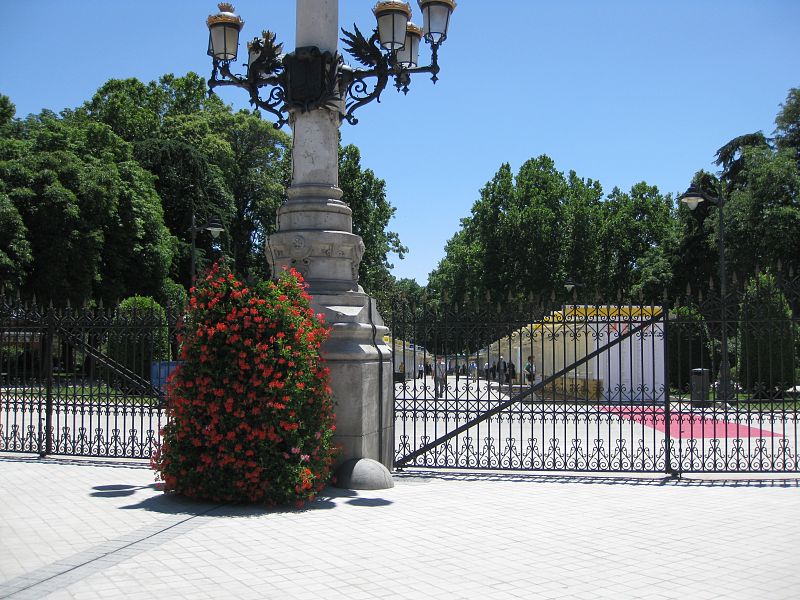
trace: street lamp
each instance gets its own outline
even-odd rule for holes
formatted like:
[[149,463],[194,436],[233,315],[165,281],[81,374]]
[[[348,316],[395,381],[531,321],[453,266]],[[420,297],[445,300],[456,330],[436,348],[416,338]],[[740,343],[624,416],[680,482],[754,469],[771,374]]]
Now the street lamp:
[[[295,111],[306,112],[324,107],[337,110],[340,119],[354,125],[359,121],[352,113],[362,106],[380,97],[390,78],[394,78],[395,86],[399,91],[408,92],[412,73],[430,73],[434,84],[439,79],[438,49],[446,39],[451,15],[457,6],[455,0],[417,0],[423,15],[423,28],[410,22],[412,12],[409,3],[395,0],[379,1],[373,9],[377,25],[368,39],[354,24],[353,32],[341,30],[346,51],[365,69],[347,67],[338,51],[323,51],[316,46],[298,46],[294,52],[284,55],[274,33],[266,31],[248,43],[247,72],[242,75],[233,74],[229,64],[237,58],[238,38],[244,23],[230,3],[219,3],[219,13],[206,19],[209,30],[208,55],[212,56],[212,75],[208,82],[210,91],[219,86],[236,86],[248,90],[251,104],[276,116],[275,128],[279,128],[289,122],[289,115]],[[427,66],[418,66],[419,43],[422,38],[431,46],[431,63]],[[270,90],[262,95],[261,88]]]
[[718,215],[718,258],[721,318],[721,334],[720,338],[721,356],[718,394],[721,393],[723,403],[727,402],[732,396],[728,350],[727,322],[726,311],[726,297],[727,291],[724,234],[724,223],[723,212],[725,204],[725,199],[720,186],[717,192],[717,196],[707,194],[692,184],[678,199],[687,205],[692,212],[701,204],[706,203],[716,206]]
[[205,231],[209,231],[214,239],[218,238],[220,234],[225,228],[219,217],[213,217],[206,223],[200,226],[196,226],[194,211],[192,211],[190,232],[191,234],[191,280],[193,285],[196,278],[196,236],[198,232]]
[[568,294],[573,292],[574,289],[580,285],[570,278],[569,277],[564,281],[564,286]]
[[[454,0],[417,0],[423,16],[422,28],[410,22],[412,9],[405,1],[383,0],[374,5],[375,27],[367,37],[354,24],[352,33],[338,27],[338,0],[296,0],[296,48],[285,55],[273,32],[265,31],[247,44],[247,67],[244,74],[233,74],[230,64],[237,56],[238,37],[244,24],[229,3],[219,3],[220,12],[207,18],[212,72],[208,84],[210,93],[218,86],[235,86],[247,90],[251,104],[276,116],[275,128],[288,124],[292,127],[292,175],[286,201],[277,211],[277,231],[269,236],[267,252],[272,274],[291,267],[305,277],[314,311],[323,315],[332,332],[322,349],[330,372],[330,383],[337,406],[336,443],[341,447],[337,477],[339,484],[364,489],[381,489],[392,485],[389,471],[394,463],[393,374],[391,351],[383,338],[389,333],[373,301],[358,283],[358,269],[365,250],[362,238],[353,232],[351,207],[344,201],[338,178],[339,129],[343,121],[356,125],[355,110],[379,98],[391,78],[397,90],[407,93],[413,74],[428,73],[435,84],[439,74],[438,50],[448,35],[450,17],[456,5]],[[428,66],[419,66],[419,45],[423,39],[432,49]],[[338,48],[340,41],[360,67],[346,66]]]

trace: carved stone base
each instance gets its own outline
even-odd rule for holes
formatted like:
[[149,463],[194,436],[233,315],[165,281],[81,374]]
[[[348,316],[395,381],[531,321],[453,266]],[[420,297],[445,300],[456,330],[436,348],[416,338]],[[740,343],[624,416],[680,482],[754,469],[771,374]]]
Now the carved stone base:
[[343,291],[357,291],[358,267],[364,251],[364,243],[358,235],[341,231],[297,230],[280,231],[270,236],[267,251],[273,272],[278,273],[285,268],[294,268],[302,274],[314,290]]
[[383,464],[389,470],[393,469],[394,453],[392,360],[390,350],[383,337],[389,332],[374,306],[375,302],[363,292],[347,292],[339,294],[314,294],[312,304],[315,312],[324,314],[327,325],[332,327],[331,337],[323,347],[323,354],[331,371],[331,384],[336,405],[336,429],[335,441],[342,449],[337,462],[341,464],[353,459],[370,458]]

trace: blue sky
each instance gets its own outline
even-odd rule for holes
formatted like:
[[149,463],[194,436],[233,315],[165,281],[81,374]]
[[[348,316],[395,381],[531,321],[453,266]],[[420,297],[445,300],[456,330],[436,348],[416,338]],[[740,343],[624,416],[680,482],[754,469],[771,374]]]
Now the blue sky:
[[[359,109],[359,125],[342,125],[342,139],[361,148],[363,163],[387,182],[388,198],[398,211],[390,226],[410,249],[405,261],[394,260],[396,277],[413,277],[423,285],[443,255],[445,242],[459,229],[459,220],[468,214],[482,187],[505,161],[515,170],[526,160],[544,153],[554,158],[558,169],[601,181],[606,193],[644,180],[665,192],[682,193],[696,169],[713,169],[714,151],[732,137],[760,129],[771,135],[776,114],[790,87],[800,87],[800,0],[459,0],[448,39],[440,51],[441,79],[434,87],[425,75],[415,77],[407,97],[388,88],[381,101]],[[0,50],[6,58],[0,88],[17,106],[19,117],[46,108],[56,111],[81,104],[107,79],[133,77],[148,81],[168,72],[183,74],[192,70],[206,77],[210,74],[205,18],[216,11],[216,3],[184,0],[34,0],[5,3],[0,28]],[[293,0],[241,0],[233,2],[246,23],[242,40],[251,39],[263,29],[275,30],[287,49],[293,47],[295,7]],[[350,28],[354,21],[363,31],[373,28],[372,0],[340,0],[340,25]],[[242,89],[220,89],[219,96],[236,107],[247,107]],[[420,11],[414,2],[414,21],[421,22]],[[421,60],[430,56],[422,47]]]

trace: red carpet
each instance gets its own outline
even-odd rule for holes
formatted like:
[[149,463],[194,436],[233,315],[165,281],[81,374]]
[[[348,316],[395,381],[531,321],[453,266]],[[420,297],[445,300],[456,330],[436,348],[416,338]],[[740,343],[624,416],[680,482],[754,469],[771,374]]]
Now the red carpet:
[[[751,438],[782,437],[779,433],[728,421],[688,412],[671,412],[670,421],[670,435],[675,438]],[[663,408],[648,406],[627,406],[599,406],[598,410],[610,413],[655,429],[662,432],[666,430],[665,412]]]

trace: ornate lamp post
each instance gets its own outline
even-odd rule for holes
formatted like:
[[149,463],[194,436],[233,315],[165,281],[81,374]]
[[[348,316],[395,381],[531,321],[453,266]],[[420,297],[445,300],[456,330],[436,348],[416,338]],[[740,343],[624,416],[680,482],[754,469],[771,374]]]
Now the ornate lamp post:
[[[407,93],[413,73],[429,73],[434,82],[439,78],[438,49],[446,38],[455,0],[418,0],[424,19],[423,28],[410,23],[411,9],[407,3],[394,0],[378,2],[373,11],[378,25],[368,38],[354,25],[353,32],[342,30],[345,49],[364,69],[347,66],[338,51],[338,0],[296,0],[296,50],[284,55],[274,33],[266,31],[248,43],[247,68],[243,75],[233,74],[230,63],[236,59],[239,34],[244,24],[229,3],[219,3],[220,13],[209,17],[209,55],[213,58],[209,90],[223,85],[247,89],[251,104],[276,116],[276,129],[288,123],[293,129],[292,182],[287,192],[288,200],[277,212],[278,229],[268,240],[267,254],[273,274],[286,267],[295,267],[308,280],[315,310],[324,314],[333,331],[323,350],[331,371],[331,383],[337,406],[337,441],[343,448],[338,478],[343,486],[376,489],[393,485],[388,470],[393,467],[394,453],[392,370],[390,350],[382,338],[388,332],[372,301],[358,284],[358,268],[365,248],[360,237],[352,233],[352,214],[338,186],[338,130],[342,120],[356,125],[355,110],[379,97],[391,78],[398,90]],[[431,64],[418,67],[420,39],[431,46]]]
[[723,402],[727,402],[732,396],[732,389],[730,375],[730,367],[728,353],[728,345],[726,303],[727,286],[726,273],[723,212],[725,204],[725,199],[720,187],[716,196],[710,196],[698,188],[692,185],[678,199],[687,205],[690,210],[694,211],[700,204],[705,203],[711,204],[717,207],[718,219],[718,258],[721,320],[721,333],[720,338],[721,354],[718,395]]
[[[208,82],[210,90],[220,86],[234,86],[246,89],[254,106],[272,113],[277,119],[274,127],[281,128],[296,112],[305,113],[318,109],[338,110],[340,119],[355,124],[359,121],[353,114],[356,109],[380,97],[391,77],[397,90],[408,92],[412,73],[430,73],[433,82],[439,81],[438,49],[446,39],[450,17],[456,6],[455,0],[418,0],[425,21],[422,28],[410,22],[411,8],[407,3],[395,0],[380,1],[373,9],[378,25],[367,39],[355,25],[352,33],[342,29],[342,40],[349,54],[366,69],[348,67],[336,49],[336,39],[328,40],[331,49],[323,49],[319,38],[298,39],[294,53],[282,54],[282,44],[276,42],[276,35],[268,30],[248,43],[248,58],[246,74],[235,75],[229,66],[237,58],[238,38],[244,23],[229,3],[219,3],[220,13],[208,17],[209,37],[208,53],[212,58],[212,75]],[[313,14],[328,2],[310,3],[306,13],[306,0],[298,0],[297,11],[298,34],[305,19],[318,22],[324,14]],[[422,38],[431,46],[431,63],[427,66],[418,67],[419,47]]]

